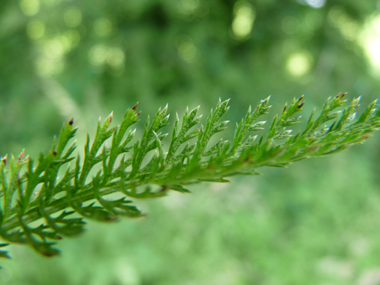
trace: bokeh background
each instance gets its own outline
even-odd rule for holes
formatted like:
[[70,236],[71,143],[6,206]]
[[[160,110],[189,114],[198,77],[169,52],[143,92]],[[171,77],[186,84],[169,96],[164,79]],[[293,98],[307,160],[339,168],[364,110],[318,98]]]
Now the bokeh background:
[[[361,95],[363,106],[380,96],[380,2],[376,0],[257,0],[253,1],[239,0],[141,0],[137,1],[61,0],[0,1],[0,154],[19,153],[23,148],[33,157],[49,150],[54,135],[58,134],[62,123],[72,117],[80,128],[77,139],[79,145],[83,145],[86,132],[93,134],[99,116],[105,117],[113,110],[115,114],[114,122],[118,122],[126,110],[138,101],[143,120],[162,106],[169,102],[169,111],[182,113],[186,107],[201,105],[201,112],[206,114],[219,98],[231,98],[231,108],[226,118],[232,121],[229,134],[232,138],[232,126],[243,117],[249,105],[272,94],[273,115],[295,96],[306,95],[305,115],[315,107],[319,110],[326,98],[348,90],[349,99]],[[380,284],[380,166],[380,135],[376,134],[368,142],[332,156],[299,162],[286,169],[263,169],[260,177],[236,178],[228,185],[210,184],[194,187],[191,196],[172,193],[166,198],[137,202],[148,215],[146,219],[126,220],[111,225],[89,222],[89,231],[80,237],[61,241],[62,256],[51,259],[42,258],[27,247],[10,246],[13,261],[1,261],[0,284],[88,284],[92,285],[205,284],[232,285],[259,284],[268,285],[297,284],[346,285],[350,284],[369,285]]]

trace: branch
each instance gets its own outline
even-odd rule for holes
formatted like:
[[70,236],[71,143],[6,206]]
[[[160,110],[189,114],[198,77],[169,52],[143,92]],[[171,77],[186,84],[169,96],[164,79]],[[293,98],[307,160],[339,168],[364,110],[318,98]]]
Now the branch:
[[[168,106],[158,110],[151,122],[147,118],[142,137],[134,141],[136,130],[130,128],[137,122],[140,113],[136,113],[137,104],[126,112],[120,125],[110,128],[113,114],[106,118],[103,123],[99,122],[92,144],[88,135],[82,163],[79,154],[74,154],[76,144],[67,145],[76,134],[78,128],[73,128],[73,119],[63,126],[58,140],[53,142],[52,149],[47,155],[41,154],[37,162],[25,155],[23,150],[17,159],[12,155],[3,157],[0,166],[0,236],[10,243],[28,244],[44,256],[53,256],[59,254],[59,250],[54,247],[57,240],[65,236],[74,236],[84,232],[85,220],[114,221],[121,216],[135,218],[144,216],[142,212],[133,205],[133,199],[163,197],[171,190],[187,193],[186,185],[204,182],[229,182],[226,178],[236,175],[258,175],[257,169],[264,166],[281,167],[306,158],[331,154],[367,140],[380,126],[380,111],[376,108],[376,101],[372,102],[357,120],[356,115],[360,97],[353,100],[345,107],[344,93],[327,99],[318,117],[314,110],[303,128],[295,134],[288,128],[301,122],[301,116],[297,116],[304,106],[303,95],[284,107],[283,111],[274,117],[265,135],[253,135],[263,129],[267,122],[258,119],[269,112],[269,97],[261,101],[253,112],[250,106],[247,113],[236,127],[232,141],[222,139],[210,146],[211,137],[227,129],[228,121],[220,121],[229,109],[229,100],[219,102],[209,114],[205,125],[200,124],[201,116],[197,116],[199,107],[192,110],[186,110],[181,121],[177,113],[170,141],[165,154],[163,140],[169,135],[160,131],[169,124]],[[122,198],[115,200],[107,196],[114,193],[123,194]],[[0,257],[9,258],[7,251],[1,250]],[[110,147],[105,144],[106,140],[111,140]],[[2,248],[8,244],[0,244]]]

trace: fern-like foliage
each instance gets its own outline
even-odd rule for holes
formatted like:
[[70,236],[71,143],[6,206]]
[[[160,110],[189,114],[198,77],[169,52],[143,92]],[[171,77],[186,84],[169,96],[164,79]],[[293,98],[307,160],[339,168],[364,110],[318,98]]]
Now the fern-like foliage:
[[[256,169],[264,166],[283,167],[290,163],[310,157],[321,156],[334,153],[366,140],[380,125],[380,111],[376,109],[376,101],[370,104],[359,118],[355,118],[360,98],[355,99],[343,109],[345,93],[328,98],[317,117],[314,110],[303,128],[294,135],[289,127],[299,123],[302,116],[297,116],[304,104],[303,96],[286,105],[281,113],[274,117],[265,135],[253,135],[264,129],[265,121],[258,120],[270,110],[269,97],[261,101],[253,111],[250,106],[247,115],[236,125],[233,140],[222,139],[210,146],[210,139],[227,128],[228,121],[220,121],[229,109],[228,100],[219,103],[209,114],[205,125],[200,124],[199,107],[185,111],[182,120],[176,115],[170,142],[164,149],[163,142],[168,134],[159,131],[169,124],[168,108],[159,109],[151,121],[148,116],[141,139],[134,139],[136,131],[130,128],[138,121],[137,104],[126,112],[120,125],[111,128],[112,114],[101,124],[100,120],[92,143],[88,135],[84,150],[84,158],[74,154],[76,143],[68,143],[76,134],[78,128],[73,128],[73,119],[63,125],[59,138],[53,143],[52,150],[46,155],[41,154],[37,161],[25,156],[24,151],[16,158],[12,155],[3,157],[0,163],[0,236],[10,243],[28,244],[45,256],[59,255],[59,250],[54,247],[55,241],[65,236],[74,236],[83,232],[86,218],[101,221],[114,221],[120,216],[134,218],[144,216],[133,204],[133,199],[163,197],[171,190],[187,193],[186,185],[204,182],[229,182],[226,178],[236,175],[257,175]],[[120,199],[110,199],[109,195],[115,193],[124,194]],[[7,251],[1,250],[0,257],[9,258]],[[0,244],[2,248],[8,244]]]

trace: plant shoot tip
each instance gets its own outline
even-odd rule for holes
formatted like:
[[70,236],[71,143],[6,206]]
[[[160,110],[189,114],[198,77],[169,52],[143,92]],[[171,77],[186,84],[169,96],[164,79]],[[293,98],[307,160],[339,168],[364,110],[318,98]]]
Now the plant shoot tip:
[[137,107],[139,103],[138,101],[132,108],[132,110],[136,110]]

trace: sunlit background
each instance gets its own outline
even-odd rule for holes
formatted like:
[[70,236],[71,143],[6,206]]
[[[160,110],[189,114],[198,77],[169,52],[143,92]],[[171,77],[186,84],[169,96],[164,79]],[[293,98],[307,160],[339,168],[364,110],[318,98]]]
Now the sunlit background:
[[[207,1],[193,0],[127,1],[18,0],[0,2],[0,156],[10,153],[18,154],[23,148],[34,158],[41,152],[48,153],[54,135],[58,134],[62,123],[74,117],[75,124],[79,126],[78,145],[83,145],[86,132],[93,135],[99,115],[103,118],[113,110],[115,114],[114,122],[120,122],[125,110],[138,102],[144,118],[169,102],[169,112],[182,114],[187,105],[191,108],[200,104],[204,114],[214,106],[219,98],[231,98],[231,108],[226,119],[231,120],[231,129],[244,115],[249,106],[270,95],[273,115],[295,96],[306,95],[305,114],[316,107],[319,111],[326,97],[347,91],[349,98],[361,96],[363,106],[380,97],[380,2],[376,0],[261,0],[249,1],[217,0]],[[22,246],[10,246],[13,261],[1,260],[0,284],[92,284],[96,285],[197,284],[330,285],[343,284],[380,285],[380,166],[380,134],[376,135],[364,144],[333,156],[300,162],[285,169],[263,169],[260,177],[234,178],[232,184],[210,184],[192,188],[193,195],[172,194],[162,199],[138,202],[149,217],[138,220],[124,220],[113,225],[91,222],[84,236],[59,241],[62,257],[47,259]]]

